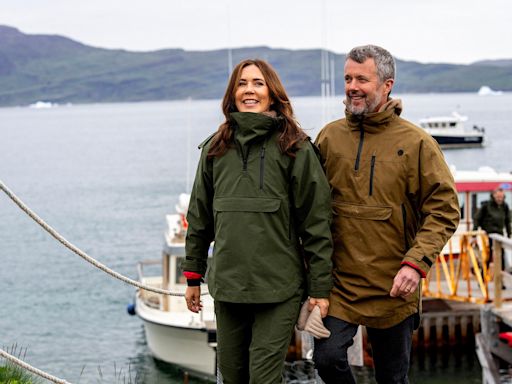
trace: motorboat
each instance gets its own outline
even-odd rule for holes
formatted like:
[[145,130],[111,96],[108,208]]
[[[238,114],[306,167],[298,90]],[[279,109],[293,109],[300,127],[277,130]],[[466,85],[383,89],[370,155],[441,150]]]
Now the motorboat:
[[467,117],[461,115],[454,111],[451,116],[443,116],[423,118],[419,120],[419,126],[427,132],[439,143],[442,148],[453,148],[476,147],[480,147],[484,144],[485,128],[474,125],[472,131],[465,128],[464,124],[467,120]]
[[[151,353],[155,358],[178,366],[196,376],[203,377],[214,380],[216,375],[216,327],[213,300],[209,294],[207,284],[202,284],[202,292],[206,293],[202,298],[203,309],[198,314],[189,311],[183,296],[170,296],[139,289],[136,294],[134,312],[143,320],[147,344]],[[140,282],[148,286],[165,289],[175,293],[183,295],[186,289],[186,280],[182,273],[180,266],[185,257],[185,237],[187,225],[185,216],[188,205],[189,195],[182,194],[176,207],[176,213],[166,215],[166,230],[164,234],[164,242],[161,259],[139,261],[138,266],[138,277]]]

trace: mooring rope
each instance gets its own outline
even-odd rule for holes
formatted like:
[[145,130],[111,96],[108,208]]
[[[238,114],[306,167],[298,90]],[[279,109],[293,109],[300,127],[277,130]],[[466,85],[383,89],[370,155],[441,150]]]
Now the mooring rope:
[[15,357],[1,349],[0,350],[0,356],[25,369],[54,383],[61,384],[72,384],[67,381],[56,377],[34,367]]
[[[19,199],[0,179],[0,189],[4,191],[11,200],[17,205],[30,217],[53,237],[62,244],[73,252],[75,253],[94,266],[115,278],[134,286],[148,291],[171,296],[184,296],[184,294],[149,286],[127,277],[107,267],[93,258],[83,251],[68,241],[43,220]],[[206,295],[209,293],[203,293],[200,295]]]

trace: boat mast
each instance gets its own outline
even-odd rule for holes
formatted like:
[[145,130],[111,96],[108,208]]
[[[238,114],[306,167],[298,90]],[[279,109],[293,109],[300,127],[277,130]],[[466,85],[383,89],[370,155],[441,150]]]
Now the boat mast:
[[230,22],[230,3],[228,0],[227,7],[227,42],[228,50],[227,48],[228,58],[227,56],[228,64],[228,74],[227,78],[229,79],[233,69],[233,65],[232,50],[231,43]]
[[331,113],[330,102],[331,98],[335,96],[334,90],[335,88],[334,82],[335,78],[334,69],[334,59],[330,57],[329,51],[327,49],[327,30],[326,32],[327,25],[326,18],[327,20],[326,11],[326,0],[322,0],[322,18],[321,22],[322,28],[321,41],[322,39],[321,48],[321,89],[322,111],[322,119],[321,126],[325,125],[331,117]]

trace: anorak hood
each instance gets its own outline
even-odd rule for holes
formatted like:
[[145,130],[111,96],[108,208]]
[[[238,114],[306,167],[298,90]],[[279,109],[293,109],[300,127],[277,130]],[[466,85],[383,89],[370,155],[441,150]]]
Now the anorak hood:
[[231,118],[237,123],[234,127],[235,135],[235,140],[239,142],[243,147],[251,141],[259,137],[264,137],[277,130],[281,118],[279,118],[273,110],[269,112],[262,113],[244,112],[234,112],[230,114]]

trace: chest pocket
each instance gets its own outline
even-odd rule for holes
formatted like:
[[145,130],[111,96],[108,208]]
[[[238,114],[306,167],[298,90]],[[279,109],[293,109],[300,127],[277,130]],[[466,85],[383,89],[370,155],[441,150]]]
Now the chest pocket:
[[396,237],[396,230],[392,224],[392,220],[393,209],[389,206],[372,206],[346,202],[337,201],[333,201],[333,239],[336,246],[350,249],[355,254],[364,254],[368,253],[381,254],[385,252],[389,238]]
[[392,213],[392,207],[388,206],[375,206],[361,205],[349,203],[341,202],[334,202],[335,210],[335,214],[343,216],[357,219],[374,220],[385,220],[389,219]]
[[278,211],[281,203],[280,199],[274,198],[239,197],[222,197],[214,200],[213,207],[215,211],[224,212],[263,212],[270,213]]
[[249,197],[221,197],[214,199],[213,203],[215,224],[216,242],[218,246],[224,246],[233,251],[248,254],[256,253],[263,254],[278,250],[284,245],[282,240],[288,238],[288,211],[279,198]]

